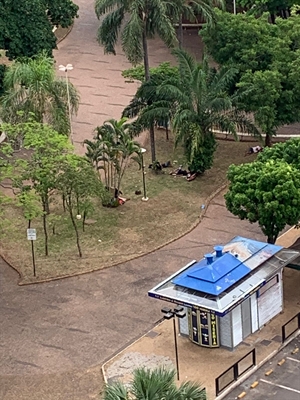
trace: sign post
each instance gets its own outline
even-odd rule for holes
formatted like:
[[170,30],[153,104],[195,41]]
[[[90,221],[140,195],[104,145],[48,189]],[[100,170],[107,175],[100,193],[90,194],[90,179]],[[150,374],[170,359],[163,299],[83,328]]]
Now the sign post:
[[36,276],[36,268],[35,261],[34,246],[34,242],[36,239],[36,229],[27,229],[27,240],[31,241],[32,258],[33,266],[33,274],[35,278]]

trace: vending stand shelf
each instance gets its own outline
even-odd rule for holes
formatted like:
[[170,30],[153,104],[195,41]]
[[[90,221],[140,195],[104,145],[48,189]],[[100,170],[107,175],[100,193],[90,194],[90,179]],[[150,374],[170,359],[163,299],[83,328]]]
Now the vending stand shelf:
[[181,334],[189,337],[191,341],[201,346],[210,347],[224,347],[232,349],[244,340],[249,335],[260,329],[283,309],[283,296],[282,273],[284,267],[300,255],[298,251],[238,236],[223,246],[216,246],[213,253],[207,255],[200,261],[193,260],[177,272],[156,286],[147,293],[150,297],[174,303],[185,307],[186,317],[179,320],[179,328]]

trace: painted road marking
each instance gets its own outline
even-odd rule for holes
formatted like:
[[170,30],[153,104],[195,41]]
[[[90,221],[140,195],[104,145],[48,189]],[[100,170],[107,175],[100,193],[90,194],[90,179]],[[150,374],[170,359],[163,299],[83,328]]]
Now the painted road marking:
[[294,361],[300,363],[300,360],[289,357],[286,358],[289,360]]
[[300,395],[300,390],[297,390],[292,388],[277,384],[273,383],[263,379],[260,379],[261,382],[266,383],[270,385],[274,386],[287,390],[297,393],[299,393]]

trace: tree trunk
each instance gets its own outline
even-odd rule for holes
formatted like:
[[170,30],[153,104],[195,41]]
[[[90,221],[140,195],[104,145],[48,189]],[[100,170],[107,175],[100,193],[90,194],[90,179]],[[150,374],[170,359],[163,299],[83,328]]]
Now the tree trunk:
[[49,205],[46,199],[44,199],[43,204],[43,226],[45,241],[45,256],[48,256],[48,239],[47,222],[47,204]]
[[273,24],[275,24],[276,17],[274,13],[271,13],[270,15],[272,25]]
[[85,232],[85,222],[87,214],[85,210],[83,213],[82,226],[83,232]]
[[[149,61],[148,50],[147,39],[145,30],[144,28],[143,37],[143,42],[144,62],[145,76],[145,80],[148,81],[150,80],[150,74]],[[153,163],[156,159],[155,142],[154,126],[152,123],[149,129],[150,136],[151,156],[152,161]]]
[[183,17],[181,13],[179,20],[178,31],[178,39],[179,49],[182,49],[183,47],[183,30],[182,21]]
[[79,197],[80,196],[76,195],[76,201],[77,215],[80,215],[79,201]]
[[45,210],[48,216],[50,214],[49,199],[48,195],[46,195],[45,198]]
[[143,34],[142,40],[143,42],[144,63],[145,75],[145,80],[148,81],[150,80],[150,73],[149,60],[148,49],[146,33],[145,31],[146,27],[145,28]]
[[265,146],[267,147],[271,147],[272,145],[272,135],[268,133],[266,133],[265,142]]
[[272,236],[268,236],[267,238],[267,242],[270,244],[275,244],[277,237],[270,235]]
[[169,141],[169,133],[168,126],[166,126],[166,141]]
[[82,256],[81,248],[80,245],[79,234],[75,219],[74,218],[73,212],[72,209],[72,201],[70,197],[69,198],[67,201],[69,212],[72,224],[74,228],[76,236],[76,242],[78,250],[79,257],[81,258]]
[[65,197],[64,193],[62,196],[63,210],[65,212],[66,212]]

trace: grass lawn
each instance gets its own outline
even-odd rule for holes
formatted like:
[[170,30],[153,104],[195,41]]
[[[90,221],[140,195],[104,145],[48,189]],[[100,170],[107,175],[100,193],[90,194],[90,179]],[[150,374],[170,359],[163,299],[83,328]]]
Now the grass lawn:
[[[135,163],[130,164],[122,185],[123,196],[131,199],[123,205],[115,209],[103,208],[100,203],[96,205],[94,214],[88,217],[93,220],[92,224],[85,226],[85,233],[81,228],[81,221],[77,221],[80,229],[83,257],[78,258],[74,232],[67,214],[63,215],[62,208],[59,204],[51,204],[51,208],[61,215],[61,220],[56,223],[56,234],[52,233],[51,224],[49,228],[49,258],[43,255],[44,242],[42,226],[42,221],[38,219],[32,221],[32,227],[37,229],[37,240],[35,241],[37,278],[33,278],[32,269],[31,247],[26,238],[27,223],[19,210],[11,206],[6,209],[6,216],[9,221],[2,236],[0,250],[3,255],[22,275],[21,282],[28,282],[55,277],[60,277],[104,268],[130,259],[153,250],[158,247],[183,234],[193,227],[199,219],[202,204],[205,204],[207,197],[225,182],[227,169],[230,164],[251,161],[252,157],[244,158],[244,152],[249,144],[243,142],[219,141],[213,168],[192,182],[187,182],[183,177],[174,177],[169,175],[170,169],[166,169],[164,174],[156,174],[152,171],[147,169],[146,179],[148,202],[141,201],[142,195],[135,195],[135,190],[142,190],[142,174]],[[157,157],[161,162],[178,160],[174,166],[184,162],[181,155],[183,149],[173,150],[174,143],[172,137],[166,142],[163,131],[158,131],[156,135],[157,139]],[[145,155],[145,163],[147,167],[150,160],[150,150]]]

